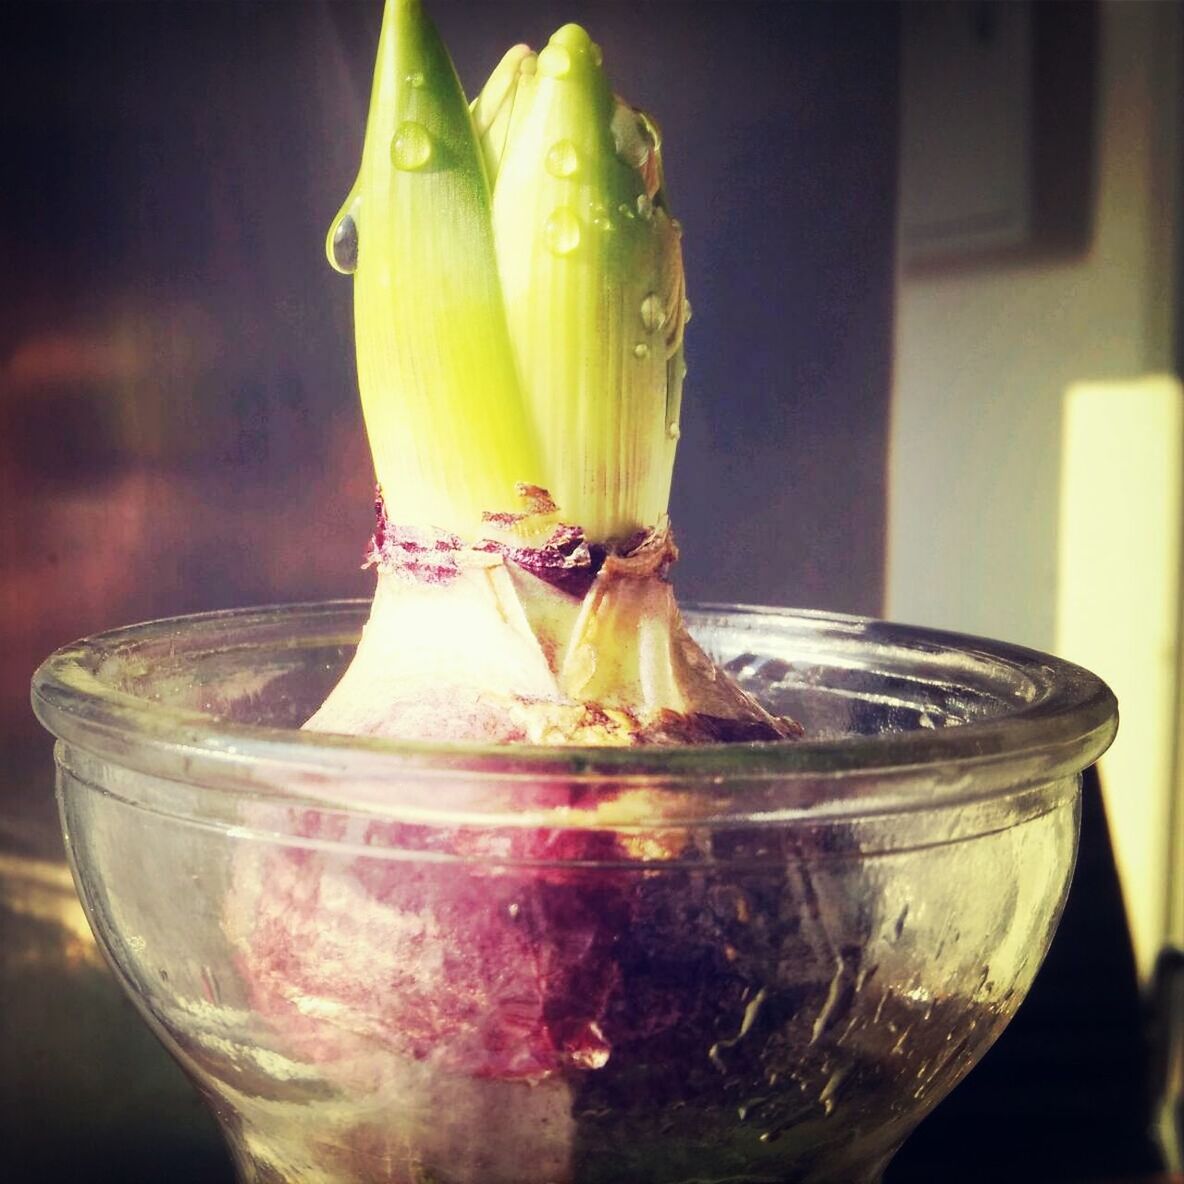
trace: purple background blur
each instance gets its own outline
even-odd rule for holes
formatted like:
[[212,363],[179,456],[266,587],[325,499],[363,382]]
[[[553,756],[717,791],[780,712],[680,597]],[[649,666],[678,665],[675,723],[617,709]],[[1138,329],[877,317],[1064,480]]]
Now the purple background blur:
[[[243,604],[369,594],[373,578],[358,568],[371,525],[369,464],[353,377],[350,283],[327,268],[322,241],[357,166],[381,7],[377,3],[49,2],[0,3],[0,817],[0,858],[61,859],[52,801],[51,745],[28,710],[28,677],[48,651],[88,632],[152,617]],[[693,320],[688,336],[689,374],[672,511],[683,555],[675,574],[682,598],[795,604],[873,613],[881,609],[892,316],[899,9],[895,5],[559,0],[434,1],[431,6],[470,94],[512,42],[539,44],[568,19],[587,24],[621,93],[660,120],[673,210],[683,222]],[[27,1179],[217,1180],[225,1170],[207,1124],[167,1061],[103,979],[53,983],[35,933],[11,932],[1,940],[30,943],[37,973],[10,959],[0,1023],[0,1162],[41,1164]],[[186,1170],[166,1157],[186,1147]]]

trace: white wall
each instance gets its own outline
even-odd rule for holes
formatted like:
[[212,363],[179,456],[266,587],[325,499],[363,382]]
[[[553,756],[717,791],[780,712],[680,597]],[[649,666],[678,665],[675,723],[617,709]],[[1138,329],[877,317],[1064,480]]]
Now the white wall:
[[1178,143],[1180,15],[1176,5],[1108,0],[1101,7],[1096,198],[1093,245],[1086,256],[1058,263],[975,263],[941,273],[905,274],[900,278],[889,474],[887,613],[890,618],[994,636],[1044,649],[1054,648],[1062,393],[1073,380],[1130,376],[1171,369],[1174,278],[1173,182]]

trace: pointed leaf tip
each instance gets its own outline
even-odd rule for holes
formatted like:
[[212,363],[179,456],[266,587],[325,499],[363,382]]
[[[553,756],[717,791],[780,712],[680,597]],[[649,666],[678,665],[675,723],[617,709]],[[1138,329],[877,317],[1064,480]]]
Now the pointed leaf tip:
[[539,56],[538,61],[539,70],[545,75],[558,79],[581,76],[591,70],[598,70],[602,64],[603,56],[600,48],[580,25],[570,23],[557,30]]
[[529,108],[536,84],[537,55],[526,44],[518,44],[506,52],[472,105],[474,122],[491,183],[495,183],[507,142],[515,126],[521,122]]
[[[355,322],[359,385],[377,476],[397,520],[468,534],[479,529],[483,514],[511,506],[518,481],[539,482],[539,468],[531,425],[526,418],[507,329],[493,241],[490,186],[472,116],[448,52],[419,0],[387,0],[378,51],[361,168],[354,190],[330,236],[329,247],[354,266]],[[350,260],[348,218],[356,211],[358,250]]]

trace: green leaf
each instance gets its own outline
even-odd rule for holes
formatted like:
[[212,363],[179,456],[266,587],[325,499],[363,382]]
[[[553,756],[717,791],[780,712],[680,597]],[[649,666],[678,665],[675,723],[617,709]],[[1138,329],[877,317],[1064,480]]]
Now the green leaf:
[[360,173],[329,234],[330,258],[348,264],[348,244],[351,218],[356,229],[355,322],[359,386],[377,476],[394,520],[452,530],[470,538],[478,532],[483,512],[516,507],[516,483],[542,484],[542,464],[520,390],[509,338],[493,243],[489,183],[472,118],[449,55],[418,0],[386,0]]
[[[599,49],[580,26],[566,25],[539,55],[529,108],[509,125],[496,176],[493,210],[497,258],[518,372],[542,450],[544,481],[565,519],[582,525],[591,539],[618,540],[658,524],[666,512],[677,434],[677,391],[669,391],[673,375],[681,385],[681,364],[668,368],[668,360],[681,345],[682,266],[676,225],[646,190],[648,154],[658,146],[620,142],[618,104],[603,73]],[[679,326],[673,345],[670,329]]]

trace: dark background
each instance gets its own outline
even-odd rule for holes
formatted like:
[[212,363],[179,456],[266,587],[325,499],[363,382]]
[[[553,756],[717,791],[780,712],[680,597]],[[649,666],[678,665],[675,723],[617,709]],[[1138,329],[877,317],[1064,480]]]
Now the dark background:
[[[228,1181],[230,1173],[210,1119],[66,919],[74,916],[52,804],[51,746],[28,712],[28,680],[39,659],[73,637],[140,619],[225,606],[370,593],[372,578],[358,568],[371,525],[371,477],[354,384],[349,283],[325,264],[322,240],[357,168],[380,8],[374,2],[38,2],[0,3],[0,821],[0,872],[34,868],[34,906],[0,912],[0,1174],[15,1181]],[[682,221],[694,321],[672,512],[683,554],[675,574],[683,598],[796,604],[875,614],[881,610],[893,299],[900,9],[896,5],[613,0],[436,0],[431,6],[470,94],[513,41],[541,42],[568,19],[588,25],[622,94],[659,117],[673,210]],[[973,1178],[948,1166],[978,1136],[977,1164],[1017,1164],[984,1065],[988,1101],[969,1099],[944,1128],[927,1125],[896,1168],[895,1180]],[[1021,1075],[1042,1055],[1040,1043],[1021,1045]]]

